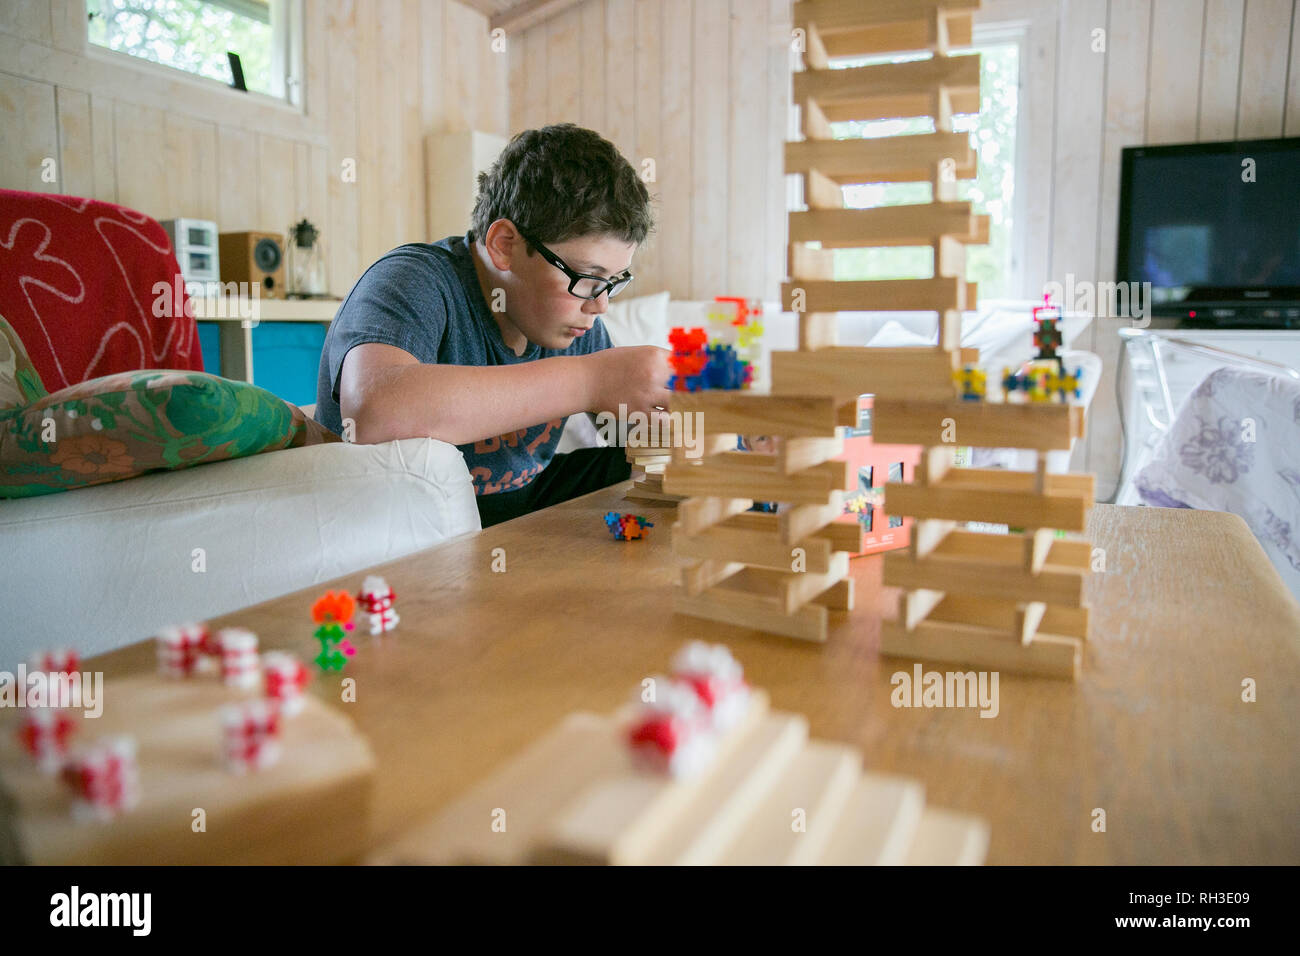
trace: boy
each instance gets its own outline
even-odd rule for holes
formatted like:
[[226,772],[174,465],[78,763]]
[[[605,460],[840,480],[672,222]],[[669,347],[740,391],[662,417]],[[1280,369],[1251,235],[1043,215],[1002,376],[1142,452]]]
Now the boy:
[[480,175],[470,231],[432,244],[407,244],[388,253],[370,267],[352,289],[328,331],[319,370],[317,421],[362,444],[428,435],[458,445],[470,469],[483,528],[627,479],[630,471],[621,448],[584,449],[558,457],[554,452],[568,415],[626,409],[650,414],[668,404],[669,350],[653,347],[613,348],[600,318],[611,297],[628,285],[633,254],[652,226],[648,192],[636,173],[611,143],[589,130],[566,124],[518,133],[489,170]]

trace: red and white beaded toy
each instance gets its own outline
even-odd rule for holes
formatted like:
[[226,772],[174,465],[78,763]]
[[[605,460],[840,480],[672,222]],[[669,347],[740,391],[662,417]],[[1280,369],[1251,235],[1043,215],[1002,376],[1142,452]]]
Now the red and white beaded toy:
[[262,663],[265,680],[265,697],[279,702],[281,714],[286,717],[294,716],[302,711],[305,705],[305,688],[310,678],[310,673],[306,667],[299,659],[288,653],[274,651],[263,654]]
[[260,662],[258,652],[258,638],[254,633],[244,628],[234,627],[220,630],[216,635],[215,639],[220,651],[222,680],[226,685],[243,689],[250,689],[256,687],[260,680]]
[[55,673],[72,674],[77,672],[80,667],[79,655],[75,650],[67,648],[59,648],[38,653],[32,656],[29,662],[29,670],[46,673]]
[[166,676],[180,678],[193,676],[201,670],[205,658],[212,650],[209,631],[205,624],[194,623],[164,628],[156,637],[156,646],[159,672]]
[[42,771],[51,775],[60,770],[66,761],[68,750],[68,739],[74,730],[75,724],[68,710],[58,707],[27,708],[24,714],[18,733],[19,739],[25,751],[33,757]]
[[662,676],[653,678],[653,700],[647,701],[639,697],[634,715],[627,729],[627,738],[634,762],[643,769],[682,778],[694,775],[711,761],[716,748],[716,741],[707,710],[692,686]]
[[224,706],[220,711],[223,740],[222,752],[226,769],[239,774],[265,769],[277,762],[280,756],[279,736],[281,727],[280,709],[277,701],[262,698]]
[[80,818],[107,820],[136,806],[140,798],[140,790],[136,741],[130,736],[114,736],[101,739],[68,759],[62,770],[63,780],[72,788],[74,795],[74,815]]
[[375,635],[394,630],[400,619],[393,607],[396,596],[383,577],[374,575],[366,577],[356,599],[370,616],[370,634]]
[[746,712],[750,702],[750,689],[743,676],[743,668],[724,644],[711,645],[700,641],[691,641],[677,653],[671,664],[672,676],[677,681],[686,683],[696,692],[708,714],[712,731],[723,732],[736,725]]

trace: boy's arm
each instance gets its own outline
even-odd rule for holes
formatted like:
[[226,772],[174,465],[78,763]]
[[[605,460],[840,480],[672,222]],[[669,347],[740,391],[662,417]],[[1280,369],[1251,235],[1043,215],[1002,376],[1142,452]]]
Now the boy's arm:
[[435,437],[453,444],[465,444],[580,412],[617,411],[619,405],[648,414],[655,406],[668,406],[669,351],[651,346],[602,350],[588,355],[552,357],[515,365],[481,367],[422,364],[403,349],[371,342],[349,349],[338,381],[341,418],[353,420],[357,443],[375,443],[410,437]]

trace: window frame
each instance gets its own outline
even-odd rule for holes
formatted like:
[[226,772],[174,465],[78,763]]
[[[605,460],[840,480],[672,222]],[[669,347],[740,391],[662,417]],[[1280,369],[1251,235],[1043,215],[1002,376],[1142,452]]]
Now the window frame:
[[87,0],[71,0],[80,12],[81,41],[85,55],[106,64],[135,70],[165,82],[180,82],[212,92],[218,91],[246,102],[251,97],[256,104],[286,110],[302,115],[306,113],[304,90],[304,0],[269,0],[272,29],[272,95],[252,90],[235,90],[230,84],[177,67],[90,42]]

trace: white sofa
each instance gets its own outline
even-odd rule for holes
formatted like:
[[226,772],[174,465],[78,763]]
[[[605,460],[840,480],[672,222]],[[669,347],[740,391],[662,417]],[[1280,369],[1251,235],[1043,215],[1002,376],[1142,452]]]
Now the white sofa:
[[[280,451],[35,498],[0,501],[0,670],[10,670],[37,650],[63,646],[75,648],[83,657],[152,636],[163,626],[212,617],[378,564],[481,529],[471,481],[461,453],[452,445],[432,439],[410,439],[378,445],[335,443]],[[303,633],[311,632],[310,607],[303,606]]]

